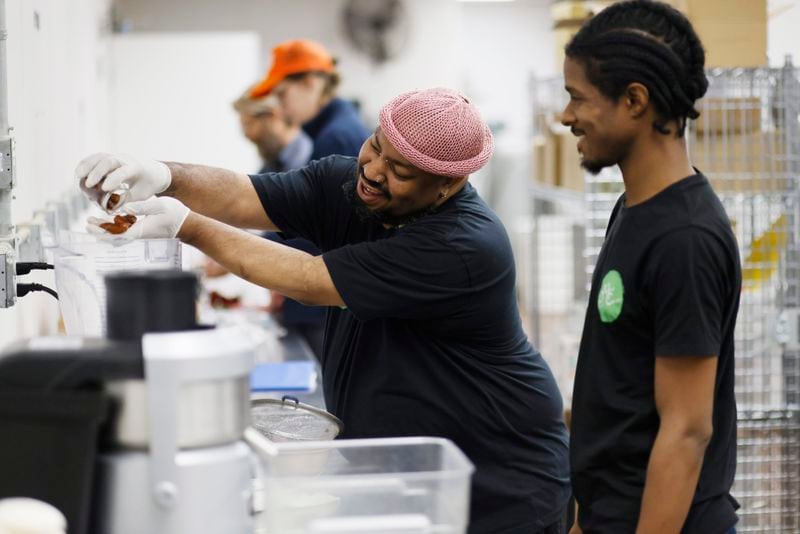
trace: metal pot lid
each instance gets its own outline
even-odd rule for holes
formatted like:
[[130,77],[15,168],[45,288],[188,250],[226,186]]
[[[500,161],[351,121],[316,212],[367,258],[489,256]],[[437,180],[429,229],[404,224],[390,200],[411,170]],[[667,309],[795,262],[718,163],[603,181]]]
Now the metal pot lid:
[[327,412],[306,404],[300,403],[295,397],[285,396],[281,399],[256,399],[251,402],[251,425],[263,435],[274,441],[316,441],[333,440],[340,434],[343,428],[343,424],[338,418]]

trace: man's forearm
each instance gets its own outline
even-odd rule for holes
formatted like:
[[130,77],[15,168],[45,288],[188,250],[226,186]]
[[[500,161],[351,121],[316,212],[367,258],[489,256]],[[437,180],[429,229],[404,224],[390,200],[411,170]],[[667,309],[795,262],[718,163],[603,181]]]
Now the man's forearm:
[[307,253],[233,228],[196,213],[190,213],[177,235],[182,241],[199,249],[234,274],[257,285],[273,290],[305,304],[328,306],[342,306],[343,302],[335,288],[321,256],[315,257]]
[[636,534],[678,534],[681,530],[688,514],[696,489],[708,440],[705,436],[695,435],[691,433],[665,430],[662,426],[655,441],[649,461],[640,515]]
[[265,214],[250,179],[244,174],[220,168],[200,165],[171,162],[165,162],[170,170],[172,178],[170,185],[161,195],[175,197],[195,212],[236,227],[269,230],[277,230]]

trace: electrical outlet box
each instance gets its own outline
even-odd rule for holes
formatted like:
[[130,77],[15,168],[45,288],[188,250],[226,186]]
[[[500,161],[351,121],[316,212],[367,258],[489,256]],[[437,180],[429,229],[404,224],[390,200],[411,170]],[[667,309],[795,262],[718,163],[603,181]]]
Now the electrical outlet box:
[[0,308],[10,308],[15,304],[16,300],[15,270],[14,265],[14,251],[9,249],[0,242]]
[[9,189],[13,187],[15,183],[16,170],[14,163],[14,138],[9,136],[0,137],[0,189]]

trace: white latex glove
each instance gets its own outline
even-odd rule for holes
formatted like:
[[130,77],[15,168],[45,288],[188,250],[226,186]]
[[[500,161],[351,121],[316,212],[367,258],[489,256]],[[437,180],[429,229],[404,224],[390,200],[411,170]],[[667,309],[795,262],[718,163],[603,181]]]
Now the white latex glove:
[[122,183],[127,183],[130,188],[127,201],[142,201],[166,190],[171,183],[171,173],[167,165],[160,161],[141,159],[129,155],[101,153],[97,153],[83,159],[77,166],[75,170],[75,178],[79,182],[85,178],[85,187],[91,189],[100,184],[101,189],[107,193],[119,189]]
[[90,233],[102,239],[110,241],[146,239],[175,238],[190,212],[189,208],[176,199],[169,197],[152,198],[144,201],[126,203],[124,209],[125,213],[137,216],[137,221],[127,231],[121,234],[112,234],[100,227],[101,223],[111,222],[110,220],[89,217],[86,229]]

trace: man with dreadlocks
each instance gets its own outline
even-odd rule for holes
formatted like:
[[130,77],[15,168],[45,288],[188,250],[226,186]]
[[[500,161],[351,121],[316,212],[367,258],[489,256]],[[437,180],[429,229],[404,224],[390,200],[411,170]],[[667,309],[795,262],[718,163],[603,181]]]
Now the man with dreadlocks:
[[687,120],[699,117],[694,105],[707,91],[704,50],[688,19],[666,4],[647,0],[635,0],[616,3],[586,23],[567,46],[564,67],[566,89],[571,97],[561,119],[578,138],[583,167],[593,174],[613,164],[620,167],[626,188],[611,214],[604,243],[595,268],[575,378],[571,443],[571,471],[579,515],[572,533],[685,533],[722,534],[733,531],[738,504],[729,494],[735,471],[736,409],[734,395],[734,328],[741,284],[741,267],[731,224],[707,179],[689,163],[684,136]]

